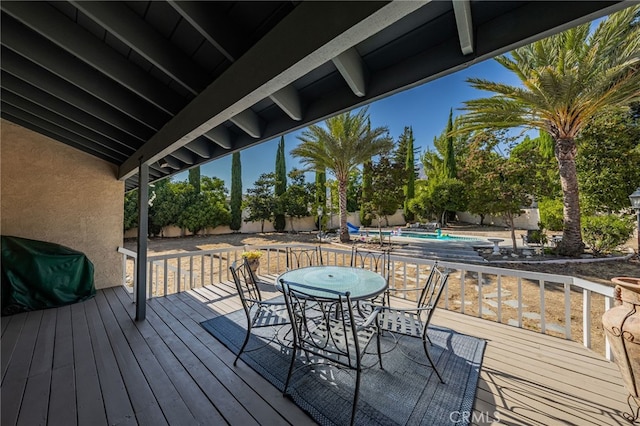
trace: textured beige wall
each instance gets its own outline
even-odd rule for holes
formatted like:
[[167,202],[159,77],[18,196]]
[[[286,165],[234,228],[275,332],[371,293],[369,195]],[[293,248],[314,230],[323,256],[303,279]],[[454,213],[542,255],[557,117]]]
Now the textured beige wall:
[[94,264],[96,289],[119,285],[122,278],[122,262],[116,248],[122,244],[124,182],[116,180],[117,167],[94,157],[9,122],[1,120],[0,178],[1,216],[0,229],[2,234],[57,243],[85,253]]

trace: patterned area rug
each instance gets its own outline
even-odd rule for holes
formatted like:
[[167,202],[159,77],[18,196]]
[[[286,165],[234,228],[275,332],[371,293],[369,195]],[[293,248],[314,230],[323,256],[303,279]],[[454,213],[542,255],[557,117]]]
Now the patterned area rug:
[[[368,347],[364,360],[365,367],[361,379],[360,395],[355,423],[361,425],[466,425],[473,406],[485,344],[483,340],[458,333],[447,328],[433,327],[428,331],[432,344],[430,352],[445,382],[441,384],[431,367],[419,364],[427,362],[420,339],[402,337],[394,349],[395,341],[388,332],[383,334],[382,351],[383,370],[378,367],[375,338]],[[355,384],[355,372],[325,364],[314,364],[312,359],[308,366],[298,360],[287,392],[293,401],[321,425],[349,425]],[[270,327],[255,330],[241,359],[278,389],[283,390],[291,357],[289,325],[277,329]],[[236,354],[243,341],[246,331],[246,318],[241,310],[200,323],[204,328]]]

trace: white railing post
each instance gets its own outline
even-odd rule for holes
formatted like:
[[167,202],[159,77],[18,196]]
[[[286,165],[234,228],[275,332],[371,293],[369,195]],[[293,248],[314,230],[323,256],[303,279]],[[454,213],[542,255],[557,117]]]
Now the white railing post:
[[571,297],[570,290],[571,292],[570,284],[565,282],[564,285],[565,307],[565,338],[569,340],[572,338],[571,331]]
[[583,345],[588,348],[591,348],[591,293],[588,289],[583,289]]
[[[613,361],[613,352],[609,341],[605,333],[605,358],[610,361]],[[612,308],[613,304],[613,298],[611,297],[605,297],[605,302],[604,300],[605,305],[604,310],[605,308],[605,312]]]

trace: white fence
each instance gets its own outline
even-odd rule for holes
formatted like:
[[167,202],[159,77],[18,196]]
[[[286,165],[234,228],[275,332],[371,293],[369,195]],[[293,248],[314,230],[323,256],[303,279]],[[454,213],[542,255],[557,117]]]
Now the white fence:
[[[613,288],[574,277],[508,269],[482,265],[447,262],[438,262],[438,266],[450,269],[450,277],[440,304],[442,308],[513,326],[580,342],[611,359],[611,351],[605,339],[600,320],[602,313],[612,307]],[[241,259],[241,251],[259,249],[263,251],[258,273],[266,279],[273,279],[286,269],[285,244],[256,247],[236,247],[161,255],[149,256],[147,266],[148,281],[146,285],[148,297],[162,296],[208,285],[214,286],[221,282],[231,281],[229,266],[235,261]],[[416,288],[427,276],[435,261],[393,255],[389,285],[393,296],[393,289]],[[351,251],[322,245],[324,265],[350,265]],[[127,273],[123,277],[123,284],[135,293],[135,252],[120,248]],[[289,247],[304,246],[292,243]]]

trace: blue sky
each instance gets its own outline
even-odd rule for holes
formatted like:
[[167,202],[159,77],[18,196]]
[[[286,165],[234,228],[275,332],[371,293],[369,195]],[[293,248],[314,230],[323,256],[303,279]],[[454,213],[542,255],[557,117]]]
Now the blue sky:
[[[470,77],[477,77],[519,86],[519,81],[515,75],[506,70],[494,60],[490,59],[450,75],[377,101],[369,105],[369,110],[372,126],[387,126],[395,141],[406,126],[412,126],[415,140],[415,147],[420,149],[420,154],[433,146],[433,139],[441,133],[446,126],[449,110],[453,108],[454,117],[462,113],[457,109],[462,107],[464,101],[489,95],[489,93],[473,89],[465,80]],[[243,193],[252,186],[260,174],[275,171],[275,158],[279,137],[241,151]],[[213,176],[223,179],[228,190],[230,190],[231,154],[201,166],[201,175],[206,176]],[[286,166],[288,171],[295,167],[302,168],[298,160],[287,154],[298,144],[297,131],[285,135]],[[173,180],[186,180],[186,172],[174,176]],[[313,179],[312,174],[307,174],[307,180]]]

